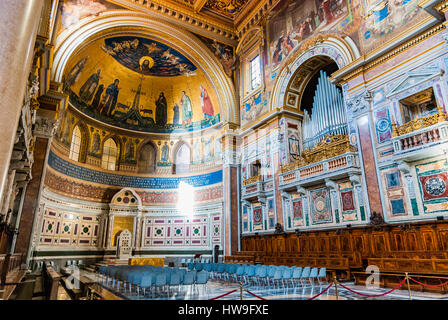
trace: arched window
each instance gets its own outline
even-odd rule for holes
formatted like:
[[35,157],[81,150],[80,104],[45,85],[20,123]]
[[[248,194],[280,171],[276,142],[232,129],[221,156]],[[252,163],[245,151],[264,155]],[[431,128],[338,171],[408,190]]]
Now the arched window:
[[79,161],[79,158],[81,150],[82,137],[81,132],[78,126],[76,126],[73,131],[72,135],[71,142],[69,157],[70,159],[75,161]]
[[141,173],[154,173],[156,168],[156,150],[154,146],[150,143],[148,143],[142,147],[139,154],[138,163],[138,172]]
[[174,172],[172,173],[178,174],[187,173],[189,172],[190,160],[190,149],[186,144],[182,144],[178,149],[176,154],[175,161]]
[[112,138],[109,138],[104,144],[103,148],[102,159],[102,167],[103,169],[112,170],[116,170],[116,166],[118,154],[118,148],[115,142]]

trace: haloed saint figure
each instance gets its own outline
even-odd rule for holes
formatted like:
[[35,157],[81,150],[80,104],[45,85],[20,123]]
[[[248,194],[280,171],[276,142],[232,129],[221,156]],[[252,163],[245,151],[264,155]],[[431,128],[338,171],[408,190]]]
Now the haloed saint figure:
[[205,119],[209,119],[213,117],[214,113],[214,111],[212,103],[207,91],[206,90],[202,85],[200,85],[201,95],[201,104]]
[[182,107],[182,124],[191,124],[193,115],[192,106],[190,98],[187,96],[185,91],[182,91],[182,95],[180,103],[181,103]]
[[111,116],[114,110],[117,103],[117,102],[119,90],[118,84],[119,86],[119,79],[114,79],[114,83],[110,84],[106,90],[106,93],[104,99],[105,100],[104,107],[105,114],[108,116]]
[[101,69],[98,69],[96,73],[91,75],[86,81],[81,88],[79,92],[79,96],[84,102],[89,103],[92,99],[98,85],[100,79],[100,75]]
[[160,126],[165,126],[167,122],[167,102],[163,92],[161,92],[158,99],[157,99],[155,103],[156,105],[156,124]]

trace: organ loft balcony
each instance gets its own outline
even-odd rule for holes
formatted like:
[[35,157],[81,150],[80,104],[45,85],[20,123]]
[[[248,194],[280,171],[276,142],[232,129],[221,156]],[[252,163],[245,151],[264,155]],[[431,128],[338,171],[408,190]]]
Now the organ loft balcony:
[[242,187],[242,196],[243,200],[251,201],[265,198],[273,193],[273,180],[271,176],[264,177],[263,175],[256,175],[243,180]]
[[392,141],[394,149],[394,160],[397,161],[402,160],[413,161],[418,160],[429,155],[442,154],[448,150],[448,121],[446,113],[443,112],[441,107],[438,107],[438,112],[432,115],[412,120],[402,125],[398,126],[394,123],[392,123],[393,132],[392,133]]
[[302,152],[301,157],[298,161],[281,166],[279,177],[279,189],[286,190],[293,189],[298,186],[305,187],[325,182],[326,179],[338,179],[355,175],[359,175],[361,172],[359,156],[354,146],[350,144],[348,135],[328,135],[310,149],[306,149]]

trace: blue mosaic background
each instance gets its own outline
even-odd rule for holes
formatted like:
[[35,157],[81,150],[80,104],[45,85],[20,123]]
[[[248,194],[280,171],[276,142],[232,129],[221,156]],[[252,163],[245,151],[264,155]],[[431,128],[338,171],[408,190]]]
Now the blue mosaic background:
[[152,177],[128,176],[120,174],[108,173],[95,170],[77,165],[63,159],[54,154],[53,150],[50,150],[48,161],[49,166],[62,174],[78,179],[90,182],[107,185],[125,187],[145,189],[177,189],[180,182],[183,181],[195,187],[201,187],[216,184],[222,182],[222,170],[217,171],[205,174],[187,177],[168,178]]

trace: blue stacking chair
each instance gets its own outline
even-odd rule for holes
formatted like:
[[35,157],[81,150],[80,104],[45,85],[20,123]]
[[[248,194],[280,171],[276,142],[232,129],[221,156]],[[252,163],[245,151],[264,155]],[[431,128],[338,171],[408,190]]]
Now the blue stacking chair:
[[127,280],[129,291],[130,293],[132,290],[132,286],[134,279],[139,273],[139,271],[137,270],[133,270],[128,273],[127,277],[126,281]]
[[161,289],[159,288],[164,288],[167,284],[167,273],[165,272],[161,272],[157,274],[156,277],[154,285],[159,291]]
[[236,274],[237,271],[239,266],[241,265],[237,264],[233,264],[231,270],[230,268],[229,280],[230,282],[230,277],[231,277],[235,276],[233,275]]
[[281,281],[282,280],[283,272],[281,268],[276,268],[276,269],[272,278],[273,287],[275,288],[275,284]]
[[188,270],[193,270],[195,266],[194,265],[194,264],[190,262],[190,264],[189,262],[187,266]]
[[[319,270],[319,273],[317,277],[319,284],[322,284],[322,282],[326,281],[326,268],[324,267]],[[323,279],[325,280],[321,282],[321,279]]]
[[206,271],[204,270],[197,273],[197,278],[195,282],[195,284],[199,285],[203,285],[204,291],[208,290],[206,285],[208,281],[209,277],[209,273]]
[[198,271],[202,271],[204,268],[204,264],[200,263],[197,263],[195,267],[196,270]]
[[171,274],[169,282],[167,280],[169,287],[169,295],[171,294],[170,289],[171,287],[175,286],[179,287],[181,280],[180,273],[176,272],[175,272]]
[[188,271],[184,269],[180,269],[179,272],[180,273],[181,283],[183,282],[185,275],[187,272]]
[[227,279],[230,273],[231,267],[232,269],[232,264],[229,263],[225,263],[224,266],[224,272],[223,270],[222,275],[225,281]]
[[203,269],[208,272],[211,272],[212,270],[212,265],[208,263],[206,263],[205,262],[204,267]]
[[276,270],[277,269],[276,266],[272,265],[268,265],[270,266],[267,266],[267,284],[270,285],[270,281],[272,281]]
[[233,275],[233,279],[236,281],[240,281],[242,278],[244,274],[245,268],[245,266],[243,265],[239,265],[241,266],[238,266],[236,271]]
[[152,276],[150,275],[146,275],[142,277],[140,281],[139,286],[140,287],[143,289],[143,296],[147,295],[146,294],[146,290],[147,288],[151,288],[153,285]]
[[182,267],[184,267],[186,263],[186,259],[184,258],[182,258],[180,262]]
[[216,269],[217,277],[216,276],[217,280],[219,276],[219,279],[221,279],[223,275],[223,274],[225,271],[225,264],[218,264],[217,271]]
[[140,273],[136,273],[134,277],[132,279],[132,284],[135,285],[137,293],[138,296],[139,294],[140,288],[142,283],[143,277],[150,277],[151,279],[151,284],[152,282],[152,277],[150,273],[148,272],[138,272]]
[[258,286],[260,286],[260,283],[266,280],[267,274],[267,267],[263,265],[257,265],[254,279]]
[[245,283],[250,284],[251,279],[253,282],[254,280],[254,279],[256,271],[256,267],[254,265],[250,265],[248,269],[248,271],[246,275],[247,282]]
[[217,279],[217,274],[218,276],[217,272],[219,265],[218,263],[213,263],[212,266],[212,271],[213,271],[212,275],[214,279]]
[[293,285],[295,284],[293,283],[297,283],[301,280],[300,279],[302,272],[302,267],[297,267],[293,269],[292,277]]
[[194,284],[195,280],[194,276],[195,274],[195,273],[190,271],[185,273],[184,278],[182,284],[186,286],[189,285],[190,287]]
[[287,287],[288,281],[293,285],[292,280],[292,269],[288,268],[283,268],[282,271],[282,281],[283,287],[285,287],[285,282]]
[[311,269],[310,267],[305,267],[303,270],[301,275],[300,278],[301,285],[303,285],[303,281],[309,277]]
[[117,274],[119,270],[117,267],[111,267],[110,274],[110,275],[112,282],[112,287],[114,287],[117,280],[116,281],[117,275]]
[[105,266],[100,266],[98,269],[98,274],[97,272],[98,278],[96,279],[101,280],[102,284],[106,278],[107,267]]
[[311,286],[314,286],[314,280],[317,279],[318,275],[318,268],[314,267],[316,268],[312,268],[310,273],[308,277],[308,278],[310,282]]

